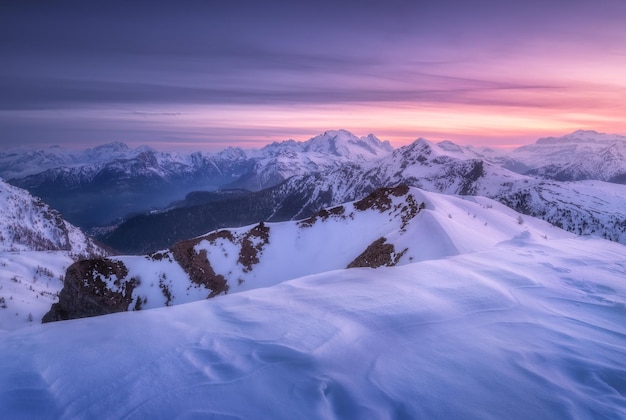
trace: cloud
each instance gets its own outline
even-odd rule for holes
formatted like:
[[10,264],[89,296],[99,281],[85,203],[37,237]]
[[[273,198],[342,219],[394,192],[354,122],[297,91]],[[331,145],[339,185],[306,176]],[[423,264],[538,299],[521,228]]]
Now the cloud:
[[[523,2],[444,0],[439,1],[363,0],[357,7],[349,0],[321,0],[313,2],[234,0],[230,2],[184,1],[178,2],[128,1],[84,2],[33,2],[13,2],[0,12],[0,121],[4,132],[21,139],[43,136],[56,136],[56,143],[72,136],[111,136],[118,132],[154,138],[163,127],[162,121],[185,123],[194,109],[233,109],[233,129],[271,107],[276,115],[302,111],[301,120],[306,119],[308,108],[355,109],[355,105],[393,111],[411,118],[414,109],[442,110],[448,113],[490,109],[493,114],[543,114],[553,119],[564,113],[613,116],[622,109],[624,86],[616,82],[626,70],[621,54],[626,37],[622,24],[626,18],[626,2],[615,0],[592,2],[553,0],[530,0]],[[85,111],[108,114],[107,120],[86,118]],[[279,126],[279,133],[300,132],[296,122],[292,127]],[[230,127],[215,125],[204,129],[229,133]],[[60,118],[41,117],[49,111],[59,111]]]
[[129,113],[130,115],[141,116],[146,118],[153,117],[174,116],[180,116],[184,115],[183,113],[179,112],[151,112],[137,111],[133,111]]
[[[273,77],[247,85],[243,82],[240,86],[220,87],[219,83],[211,87],[194,87],[165,84],[51,79],[30,80],[26,79],[3,79],[0,83],[3,94],[0,98],[0,110],[57,109],[67,109],[106,105],[127,104],[217,105],[288,104],[392,103],[466,103],[520,106],[529,105],[540,105],[535,98],[525,98],[522,93],[529,92],[554,94],[564,89],[564,86],[489,81],[485,80],[428,75],[394,88],[372,86],[366,87],[370,79],[360,80],[357,75],[350,80],[351,86],[344,86],[340,76],[336,79],[327,78],[307,87],[299,86],[298,82],[286,83]],[[135,115],[154,116],[158,114],[136,112]],[[419,87],[408,87],[412,83]],[[179,115],[174,112],[166,115]]]

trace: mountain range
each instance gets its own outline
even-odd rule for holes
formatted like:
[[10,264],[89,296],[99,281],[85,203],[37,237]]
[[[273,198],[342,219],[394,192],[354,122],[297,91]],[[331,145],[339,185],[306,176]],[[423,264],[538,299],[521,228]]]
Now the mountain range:
[[308,217],[320,209],[359,199],[378,188],[405,184],[440,193],[490,197],[524,214],[542,219],[577,234],[594,235],[626,243],[626,226],[623,211],[626,205],[626,185],[593,180],[564,182],[544,179],[537,176],[520,174],[503,167],[503,161],[495,159],[492,152],[454,145],[450,142],[433,143],[424,139],[419,139],[413,143],[397,149],[381,158],[360,163],[347,163],[324,171],[294,176],[274,187],[255,192],[240,190],[220,190],[210,193],[195,193],[163,210],[129,218],[99,238],[121,252],[139,253],[152,251],[172,245],[176,241],[202,234],[207,231],[228,226],[241,226],[261,221],[276,221],[293,220]]
[[245,151],[239,148],[230,148],[215,154],[199,153],[183,154],[157,151],[146,146],[130,149],[123,143],[114,143],[76,152],[53,148],[47,150],[0,153],[0,176],[17,186],[27,189],[63,213],[68,220],[86,229],[109,224],[127,215],[165,206],[171,202],[182,198],[186,193],[197,190],[213,190],[219,187],[244,188],[255,191],[276,185],[292,176],[328,170],[349,162],[360,162],[381,157],[393,150],[389,144],[371,136],[359,138],[344,130],[326,132],[305,142],[288,141],[268,145],[261,149]]
[[[439,192],[496,196],[492,184],[519,180],[518,174],[526,174],[528,179],[559,181],[597,180],[621,184],[626,172],[626,137],[587,131],[578,131],[559,138],[545,138],[507,153],[491,149],[457,145],[449,141],[434,143],[421,138],[411,144],[394,150],[388,142],[381,141],[372,135],[359,138],[344,130],[328,131],[305,142],[288,141],[272,143],[260,149],[246,150],[232,147],[213,154],[196,152],[188,154],[160,152],[145,146],[132,149],[119,142],[81,151],[69,151],[57,147],[36,151],[20,150],[0,153],[0,176],[14,185],[27,189],[61,212],[69,221],[92,232],[101,232],[98,228],[117,224],[132,215],[167,208],[174,202],[182,200],[187,193],[220,189],[244,189],[254,192],[274,187],[295,176],[318,175],[327,176],[358,176],[358,179],[343,179],[344,184],[352,182],[351,190],[362,196],[375,188],[403,183]],[[347,199],[360,198],[346,194]]]

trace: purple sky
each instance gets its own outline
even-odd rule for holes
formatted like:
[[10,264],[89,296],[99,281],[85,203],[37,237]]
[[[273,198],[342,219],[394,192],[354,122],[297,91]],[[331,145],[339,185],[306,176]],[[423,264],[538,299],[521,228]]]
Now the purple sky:
[[541,136],[564,134],[579,128],[626,134],[626,0],[539,0],[329,1],[231,1],[227,2],[203,1],[11,2],[0,4],[0,143],[4,148],[21,145],[82,147],[112,141],[152,145],[158,148],[188,147],[215,151],[229,145],[251,146],[289,138],[304,140],[328,129],[346,128],[358,135],[372,133],[399,146],[421,136],[435,140],[447,138],[460,143],[507,145],[527,143]]

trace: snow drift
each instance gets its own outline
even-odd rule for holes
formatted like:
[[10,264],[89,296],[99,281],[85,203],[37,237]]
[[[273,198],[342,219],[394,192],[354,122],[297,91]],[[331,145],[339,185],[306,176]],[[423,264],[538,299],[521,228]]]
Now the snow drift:
[[174,307],[47,324],[3,334],[0,344],[0,406],[6,418],[77,419],[108,418],[259,418],[293,419],[302,418],[452,418],[485,419],[624,418],[626,414],[626,370],[623,363],[626,352],[626,270],[623,245],[598,239],[566,238],[548,240],[532,233],[524,233],[477,252],[392,267],[339,270],[306,277],[264,288]]

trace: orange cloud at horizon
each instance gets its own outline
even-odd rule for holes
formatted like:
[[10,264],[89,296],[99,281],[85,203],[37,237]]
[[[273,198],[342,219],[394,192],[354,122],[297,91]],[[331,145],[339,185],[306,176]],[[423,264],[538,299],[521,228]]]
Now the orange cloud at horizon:
[[372,133],[382,139],[390,140],[396,147],[410,143],[420,136],[434,141],[446,139],[462,144],[472,144],[477,146],[508,147],[531,143],[541,137],[563,135],[578,129],[587,129],[615,133],[626,133],[626,121],[620,115],[626,115],[626,109],[616,109],[612,112],[593,112],[593,110],[555,109],[536,107],[525,107],[459,104],[446,106],[439,104],[374,103],[376,104],[353,104],[279,107],[275,106],[223,106],[188,110],[176,119],[176,126],[187,126],[192,132],[191,137],[201,143],[203,138],[213,142],[223,140],[225,144],[249,147],[259,147],[266,143],[288,139],[306,140],[326,130],[344,128],[360,136]]

